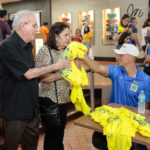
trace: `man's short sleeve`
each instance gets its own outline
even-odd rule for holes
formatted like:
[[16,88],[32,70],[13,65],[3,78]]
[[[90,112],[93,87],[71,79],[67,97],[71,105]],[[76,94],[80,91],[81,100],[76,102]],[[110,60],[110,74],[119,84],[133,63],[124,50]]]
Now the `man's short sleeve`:
[[111,79],[115,78],[118,74],[118,70],[119,68],[118,67],[120,66],[109,65],[106,67],[110,70],[109,71],[107,78],[108,77]]
[[0,57],[2,64],[3,65],[5,66],[7,70],[15,76],[18,80],[25,79],[24,75],[26,71],[30,68],[33,68],[34,67],[33,64],[29,58],[30,57],[26,57],[21,55],[15,50],[14,46],[9,45],[8,43],[4,43],[0,48]]

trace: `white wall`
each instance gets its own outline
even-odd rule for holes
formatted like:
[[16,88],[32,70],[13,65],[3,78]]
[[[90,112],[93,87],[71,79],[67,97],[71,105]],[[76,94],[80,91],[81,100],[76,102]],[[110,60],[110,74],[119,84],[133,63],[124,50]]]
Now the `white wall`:
[[112,50],[115,46],[113,45],[103,45],[102,42],[102,11],[103,9],[119,7],[121,8],[121,17],[125,12],[126,14],[128,6],[132,3],[134,5],[134,9],[141,7],[144,13],[145,14],[141,17],[138,17],[138,15],[134,16],[137,18],[138,22],[137,29],[138,27],[139,34],[138,34],[140,39],[141,39],[141,35],[140,34],[141,28],[145,20],[148,16],[148,0],[91,0],[51,0],[51,5],[52,11],[51,9],[52,15],[52,23],[55,23],[57,20],[57,15],[61,13],[72,13],[72,30],[74,34],[75,30],[78,26],[78,12],[92,10],[96,11],[95,12],[95,44],[93,48],[94,50],[94,55],[98,57],[113,57],[115,56]]

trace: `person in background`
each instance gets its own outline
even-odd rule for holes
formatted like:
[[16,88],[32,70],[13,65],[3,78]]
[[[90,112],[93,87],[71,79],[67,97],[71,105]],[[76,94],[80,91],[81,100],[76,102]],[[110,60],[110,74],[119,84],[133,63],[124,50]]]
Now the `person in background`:
[[147,55],[150,55],[150,37],[149,35],[146,47],[144,54],[145,57],[147,57]]
[[134,17],[130,19],[132,20],[130,22],[132,23],[129,24],[129,28],[131,28],[131,34],[132,32],[131,36],[131,40],[132,44],[136,45],[136,43],[140,51],[142,50],[139,40],[137,35],[138,31],[136,27],[137,23],[137,19]]
[[130,18],[128,14],[124,14],[121,19],[121,21],[119,25],[117,26],[115,26],[113,34],[114,34],[113,38],[118,41],[123,33],[129,31],[130,31],[128,24],[129,25]]
[[146,58],[144,62],[145,63],[144,68],[144,72],[148,74],[149,76],[150,74],[150,63],[148,62],[147,64],[146,60],[147,62],[147,57],[149,57],[150,53],[150,36],[149,36],[146,47],[144,54],[144,55]]
[[42,26],[40,27],[39,31],[40,33],[44,33],[44,42],[46,42],[48,33],[49,33],[48,24],[47,22],[44,22]]
[[4,9],[0,9],[0,26],[3,40],[9,36],[10,36],[11,32],[10,26],[7,24],[7,11]]
[[[141,70],[135,63],[135,57],[137,57],[139,53],[139,51],[136,46],[132,44],[128,44],[124,43],[120,49],[115,49],[114,51],[116,54],[117,65],[111,65],[105,66],[95,61],[90,60],[86,54],[83,58],[83,60],[85,63],[92,71],[97,73],[112,80],[112,88],[110,100],[110,103],[114,103],[134,107],[138,107],[138,96],[140,92],[140,90],[144,90],[144,92],[146,96],[146,108],[150,108],[149,106],[150,94],[150,77]],[[106,136],[103,135],[103,133],[97,132],[95,131],[93,135],[93,143],[96,148],[107,150],[107,145]],[[135,143],[133,143],[132,150],[146,150],[146,146]]]
[[[47,97],[56,103],[57,102],[57,98],[58,96],[58,101],[60,105],[60,114],[61,125],[55,126],[48,123],[48,122],[43,125],[45,130],[44,145],[44,150],[51,150],[49,149],[56,150],[64,150],[63,141],[65,125],[66,125],[67,113],[67,103],[69,100],[69,92],[70,86],[69,82],[62,78],[61,74],[62,73],[58,71],[58,72],[49,73],[44,76],[41,76],[40,81],[39,97]],[[37,67],[41,67],[47,65],[52,64],[52,58],[54,62],[56,64],[61,57],[62,59],[62,55],[64,50],[67,46],[69,44],[70,38],[70,31],[69,27],[66,23],[62,22],[57,22],[51,26],[49,34],[46,42],[44,46],[39,50],[36,61],[36,65]],[[54,84],[56,83],[56,89],[54,85]]]
[[7,23],[10,27],[11,29],[12,31],[12,26],[13,20],[9,19],[8,18]]
[[34,12],[25,10],[23,10],[16,13],[13,22],[13,27],[14,31],[7,39],[3,41],[0,47],[0,94],[0,116],[2,119],[2,129],[4,132],[4,150],[17,150],[20,143],[22,150],[37,150],[38,139],[39,135],[39,126],[38,93],[38,78],[43,75],[60,69],[65,68],[70,64],[70,60],[59,60],[56,64],[50,65],[45,66],[40,68],[35,68],[32,50],[33,47],[31,43],[34,39],[35,35],[37,31],[37,24]]
[[73,35],[71,40],[74,41],[76,41],[81,43],[83,39],[81,32],[82,31],[78,28],[77,27],[74,37]]
[[150,37],[150,17],[148,17],[144,23],[142,27],[141,34],[142,32],[142,47],[143,51],[145,51],[148,38],[149,35]]
[[87,48],[90,49],[93,44],[93,35],[91,31],[90,30],[89,26],[86,25],[84,28],[84,30],[83,41]]
[[130,37],[131,33],[129,31],[122,33],[122,34],[119,40],[118,41],[118,45],[115,47],[118,49],[122,48],[121,47],[124,43],[131,44],[131,35]]

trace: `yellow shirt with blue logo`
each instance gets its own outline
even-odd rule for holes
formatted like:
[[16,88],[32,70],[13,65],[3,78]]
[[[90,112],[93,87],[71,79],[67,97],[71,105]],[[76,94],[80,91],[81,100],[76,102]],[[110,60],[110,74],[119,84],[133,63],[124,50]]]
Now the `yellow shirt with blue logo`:
[[72,88],[70,98],[72,102],[75,106],[75,109],[84,113],[85,115],[90,113],[91,108],[86,104],[81,86],[89,85],[88,84],[88,80],[86,72],[83,66],[81,66],[81,69],[78,69],[74,61],[74,59],[78,57],[78,58],[82,58],[84,55],[84,51],[88,51],[87,47],[83,44],[78,42],[71,42],[67,47],[65,50],[63,54],[63,58],[65,59],[69,59],[71,58],[72,60],[71,64],[71,68],[66,68],[61,70],[62,74],[62,77],[69,81],[72,85]]
[[110,65],[106,67],[108,67],[109,71],[108,77],[112,80],[112,89],[111,93],[110,102],[113,103],[125,105],[135,107],[139,106],[138,105],[138,96],[140,92],[140,90],[144,90],[144,93],[146,97],[146,102],[149,102],[150,100],[150,77],[146,74],[137,66],[137,75],[134,77],[128,77],[128,75],[126,71],[125,71],[123,67],[119,66]]
[[108,106],[102,105],[104,106],[98,107],[96,108],[94,112],[90,113],[91,118],[96,122],[100,124],[103,128],[103,134],[106,135],[107,143],[108,150],[130,150],[131,146],[132,146],[131,137],[135,137],[135,133],[138,132],[142,135],[148,137],[150,137],[150,126],[147,121],[146,123],[145,117],[142,116],[131,111],[127,109],[122,107],[120,108],[113,108]]

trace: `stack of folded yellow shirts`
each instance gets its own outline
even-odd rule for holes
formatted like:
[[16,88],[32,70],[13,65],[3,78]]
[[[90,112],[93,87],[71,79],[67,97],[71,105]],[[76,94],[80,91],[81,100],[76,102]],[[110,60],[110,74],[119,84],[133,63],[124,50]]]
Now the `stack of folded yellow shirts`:
[[135,133],[138,132],[144,136],[149,137],[150,137],[150,125],[145,121],[145,117],[142,116],[131,111],[127,109],[122,107],[120,108],[114,108],[107,106],[103,105],[103,106],[96,108],[94,112],[90,113],[91,118],[96,122],[100,124],[103,128],[103,134],[106,135],[107,141],[108,150],[130,150],[130,149],[132,145],[131,137],[135,137]]

